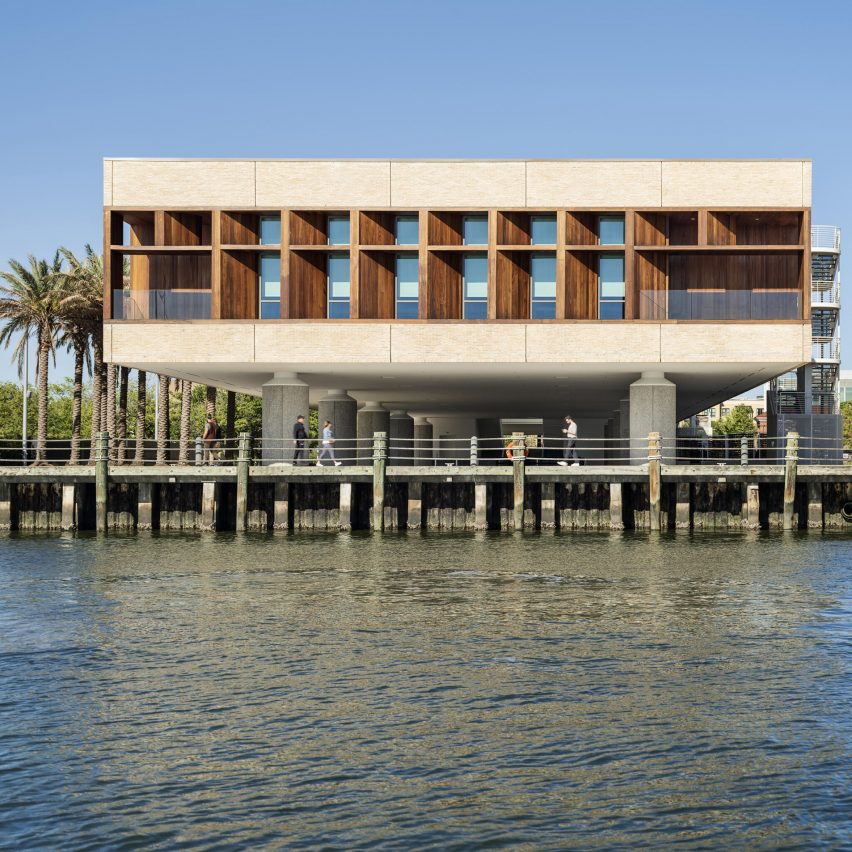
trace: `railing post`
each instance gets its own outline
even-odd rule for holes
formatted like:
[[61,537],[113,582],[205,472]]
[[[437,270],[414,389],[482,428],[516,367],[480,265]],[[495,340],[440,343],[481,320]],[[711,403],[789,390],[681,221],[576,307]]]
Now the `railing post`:
[[108,498],[108,484],[110,437],[108,432],[102,431],[97,433],[95,451],[95,517],[96,532],[101,533],[106,532],[107,526]]
[[661,459],[660,432],[651,432],[648,436],[648,471],[649,493],[649,524],[651,530],[660,530],[661,483]]
[[789,432],[786,438],[786,448],[783,505],[783,530],[792,530],[795,498],[799,440],[799,434],[795,432]]
[[476,435],[472,435],[470,439],[470,458],[469,462],[471,466],[478,466],[478,439]]
[[202,440],[200,436],[195,438],[194,455],[194,464],[197,466],[201,466],[203,462],[203,447]]
[[512,440],[513,481],[514,485],[513,524],[515,530],[523,530],[525,487],[525,459],[524,454],[526,447],[526,442],[523,434],[516,434]]
[[387,457],[387,432],[375,432],[373,438],[373,507],[371,528],[376,531],[382,531],[384,527],[385,485],[385,476]]
[[251,437],[249,433],[244,432],[239,434],[239,439],[236,478],[236,512],[235,527],[238,532],[245,532],[247,523],[247,497],[251,451]]
[[740,439],[740,465],[745,466],[748,464],[748,437],[744,435]]

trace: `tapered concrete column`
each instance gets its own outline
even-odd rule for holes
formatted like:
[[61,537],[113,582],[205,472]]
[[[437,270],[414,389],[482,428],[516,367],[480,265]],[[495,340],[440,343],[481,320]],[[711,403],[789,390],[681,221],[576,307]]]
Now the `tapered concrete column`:
[[407,412],[400,410],[390,412],[389,425],[390,451],[389,458],[389,465],[414,465],[413,452],[414,420]]
[[344,465],[351,465],[357,463],[356,440],[357,401],[344,390],[331,388],[318,404],[318,426],[320,430],[320,438],[324,420],[332,421],[335,439],[334,450],[338,460]]
[[413,426],[413,431],[415,442],[415,464],[422,465],[431,465],[434,459],[433,448],[433,425],[425,418],[419,417],[414,419]]
[[675,459],[676,422],[676,385],[665,378],[664,372],[658,371],[648,371],[642,373],[641,377],[630,385],[629,414],[630,455],[632,464],[643,464],[647,459],[648,435],[653,432],[659,433],[662,448],[661,459],[663,463],[673,463]]
[[292,463],[294,450],[292,434],[296,417],[300,414],[304,415],[307,429],[309,413],[309,386],[293,373],[275,373],[272,379],[262,386],[262,456],[264,464],[285,463]]
[[373,456],[372,442],[374,433],[379,432],[387,434],[390,430],[390,415],[387,409],[383,408],[380,403],[373,401],[367,401],[357,413],[357,420],[358,458],[361,464],[371,464]]

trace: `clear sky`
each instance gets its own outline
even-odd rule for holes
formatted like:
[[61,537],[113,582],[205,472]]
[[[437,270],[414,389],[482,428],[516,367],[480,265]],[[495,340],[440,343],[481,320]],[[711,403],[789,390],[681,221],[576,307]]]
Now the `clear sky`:
[[[814,223],[848,225],[852,191],[850,83],[852,76],[852,3],[743,0],[610,0],[606,2],[467,0],[320,2],[149,0],[143,2],[4,2],[0,54],[0,260],[50,254],[62,243],[76,250],[102,241],[102,157],[524,157],[653,158],[808,157],[814,160]],[[7,353],[0,353],[0,380],[14,377]],[[68,373],[69,360],[62,358],[56,374]],[[852,331],[852,304],[842,325]]]

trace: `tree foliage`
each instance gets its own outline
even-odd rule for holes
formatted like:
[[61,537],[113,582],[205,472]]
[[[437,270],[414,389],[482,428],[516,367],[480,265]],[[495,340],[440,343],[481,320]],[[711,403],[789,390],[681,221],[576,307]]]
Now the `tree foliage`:
[[736,405],[730,413],[713,422],[713,435],[754,435],[756,428],[753,411],[749,405]]

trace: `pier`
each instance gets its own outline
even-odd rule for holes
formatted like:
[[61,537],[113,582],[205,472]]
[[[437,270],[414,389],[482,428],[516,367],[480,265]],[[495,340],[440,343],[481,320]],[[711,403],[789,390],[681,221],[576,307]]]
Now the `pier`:
[[839,464],[799,464],[797,435],[788,436],[783,463],[751,463],[746,455],[738,464],[664,464],[665,451],[656,432],[648,436],[647,458],[637,464],[597,463],[574,467],[530,464],[518,445],[504,463],[479,463],[474,445],[473,463],[388,464],[388,438],[383,432],[373,436],[372,462],[331,466],[254,463],[251,437],[242,434],[234,460],[213,465],[118,465],[110,462],[108,435],[100,434],[93,465],[0,467],[0,528],[27,531],[68,530],[124,531],[145,530],[293,531],[404,530],[581,530],[852,529],[852,468]]

